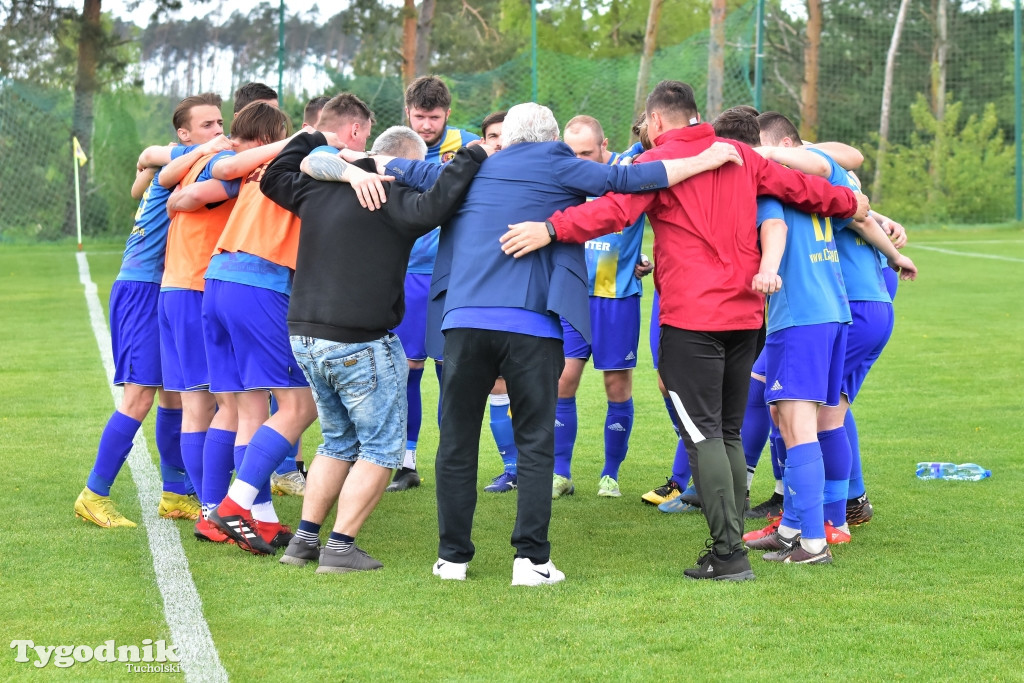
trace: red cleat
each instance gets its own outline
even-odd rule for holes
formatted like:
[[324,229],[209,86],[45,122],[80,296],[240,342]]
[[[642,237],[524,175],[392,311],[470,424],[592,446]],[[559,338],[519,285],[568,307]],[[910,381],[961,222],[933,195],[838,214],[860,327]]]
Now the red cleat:
[[770,521],[768,525],[761,529],[749,532],[743,535],[742,539],[744,542],[756,540],[769,536],[779,528],[781,520],[781,516]]
[[827,522],[825,524],[825,530],[826,540],[828,544],[841,544],[851,542],[851,534],[847,531],[834,527],[831,523]]
[[272,523],[255,520],[255,528],[260,537],[267,543],[275,548],[287,547],[293,536],[293,534],[288,526],[277,522]]
[[194,533],[195,537],[200,541],[218,543],[223,543],[234,544],[234,540],[227,535],[205,518],[201,518],[195,525]]

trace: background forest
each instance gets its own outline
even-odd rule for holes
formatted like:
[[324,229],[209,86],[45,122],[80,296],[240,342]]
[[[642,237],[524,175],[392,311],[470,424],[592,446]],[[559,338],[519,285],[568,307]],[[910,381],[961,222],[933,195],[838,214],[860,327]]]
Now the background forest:
[[[550,0],[537,6],[537,71],[533,71],[530,0],[351,0],[335,13],[284,11],[283,32],[279,3],[206,2],[207,15],[184,19],[180,2],[162,0],[144,27],[121,20],[96,0],[73,5],[55,0],[0,0],[0,154],[4,160],[31,159],[32,164],[0,164],[0,238],[56,238],[73,232],[71,136],[79,138],[90,161],[80,169],[86,234],[127,232],[135,207],[127,192],[141,147],[171,141],[170,112],[181,96],[210,89],[222,94],[229,115],[233,88],[251,79],[282,87],[282,105],[297,122],[308,97],[350,90],[366,100],[377,114],[378,128],[402,122],[402,90],[411,78],[428,72],[444,76],[454,95],[452,123],[474,130],[488,113],[534,97],[552,108],[561,122],[580,112],[601,119],[614,149],[626,147],[639,96],[664,77],[685,80],[704,96],[703,113],[708,120],[723,108],[743,103],[781,111],[798,120],[807,139],[839,139],[859,146],[868,158],[860,175],[878,207],[907,222],[991,222],[1011,219],[1014,208],[1013,12],[997,3],[960,0],[806,0],[799,2],[766,1],[762,17],[756,1]],[[897,25],[900,36],[892,61],[887,120],[882,117],[887,58]],[[763,61],[756,63],[758,27],[763,41]]]

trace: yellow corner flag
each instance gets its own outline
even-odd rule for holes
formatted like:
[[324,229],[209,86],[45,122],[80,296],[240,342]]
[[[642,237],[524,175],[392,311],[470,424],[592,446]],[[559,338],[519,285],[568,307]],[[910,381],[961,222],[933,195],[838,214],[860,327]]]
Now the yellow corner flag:
[[80,167],[85,165],[88,161],[88,159],[76,136],[73,136],[74,153],[74,157],[78,162]]

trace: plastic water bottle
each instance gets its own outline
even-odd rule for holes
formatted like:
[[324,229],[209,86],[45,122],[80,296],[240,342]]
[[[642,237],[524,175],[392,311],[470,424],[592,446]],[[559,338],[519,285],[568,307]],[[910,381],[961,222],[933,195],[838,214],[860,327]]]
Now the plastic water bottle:
[[955,479],[963,481],[979,481],[986,478],[991,477],[991,471],[973,463],[960,464],[956,468]]
[[916,470],[916,474],[917,478],[926,480],[935,479],[955,479],[957,471],[957,464],[949,462],[918,462]]

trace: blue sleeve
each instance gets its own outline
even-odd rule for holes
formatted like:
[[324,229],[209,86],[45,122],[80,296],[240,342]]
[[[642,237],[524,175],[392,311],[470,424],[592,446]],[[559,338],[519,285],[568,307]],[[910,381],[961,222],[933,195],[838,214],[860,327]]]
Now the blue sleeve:
[[171,160],[176,159],[192,151],[198,147],[198,145],[185,146],[181,145],[176,145],[170,148],[170,156]]
[[443,168],[441,164],[400,158],[395,158],[385,166],[386,174],[396,177],[396,181],[421,192],[428,190],[434,185]]
[[599,164],[589,160],[577,159],[568,146],[564,146],[564,151],[556,147],[550,156],[551,165],[563,187],[577,194],[595,197],[611,192],[631,193],[655,190],[668,187],[667,173],[662,163],[650,163],[624,166]]
[[759,227],[765,220],[774,219],[785,220],[784,206],[776,198],[768,196],[762,196],[757,198],[757,216],[756,221]]
[[332,146],[326,145],[320,145],[311,150],[309,154],[320,153],[330,153],[328,154],[336,155],[340,150]]
[[[848,172],[844,169],[833,159],[827,154],[821,150],[814,148],[807,148],[812,152],[824,158],[830,164],[830,172],[827,179],[833,186],[845,187],[853,191],[860,191],[850,181]],[[852,222],[852,218],[843,218],[831,218],[833,229],[837,231],[844,229]]]
[[[236,154],[233,150],[226,150],[218,153],[211,159],[197,177],[196,182],[200,182],[213,179],[212,170],[218,161]],[[223,187],[229,198],[237,197],[240,187],[242,179],[238,178],[230,180],[220,180]]]
[[631,147],[620,154],[621,157],[627,157],[634,158],[640,155],[645,151],[641,142],[637,141],[639,142],[634,143]]

